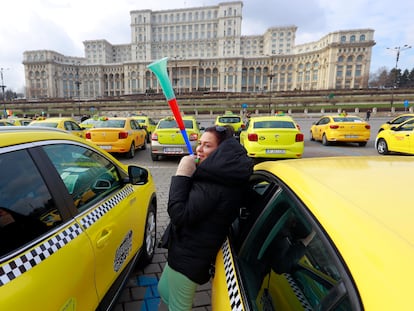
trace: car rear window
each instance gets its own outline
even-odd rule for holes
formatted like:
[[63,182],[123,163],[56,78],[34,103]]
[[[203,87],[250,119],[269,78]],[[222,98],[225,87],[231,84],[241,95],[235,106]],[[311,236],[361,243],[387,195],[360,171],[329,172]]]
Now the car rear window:
[[58,124],[54,122],[33,122],[35,123],[31,123],[30,125],[35,126],[48,127],[53,128],[57,128],[57,126]]
[[332,119],[335,121],[333,122],[363,122],[363,120],[359,118],[355,117],[336,117]]
[[124,128],[125,126],[125,120],[107,120],[105,121],[99,121],[93,126],[96,128]]
[[[178,128],[178,126],[175,120],[176,119],[171,120],[161,120],[158,126],[158,129]],[[190,129],[188,128],[193,128],[193,121],[191,120],[183,120],[185,128]]]
[[287,121],[283,121],[277,120],[279,121],[259,121],[255,122],[253,128],[257,129],[264,128],[274,129],[277,128],[296,128],[295,124],[293,122]]
[[241,118],[239,117],[220,117],[219,120],[220,123],[237,123],[241,122]]

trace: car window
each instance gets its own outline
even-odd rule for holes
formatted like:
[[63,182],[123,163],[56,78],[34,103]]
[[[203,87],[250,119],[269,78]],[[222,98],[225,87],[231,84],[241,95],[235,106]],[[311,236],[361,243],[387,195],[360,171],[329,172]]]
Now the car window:
[[[316,225],[303,210],[299,202],[281,187],[272,187],[276,190],[265,205],[238,249],[238,261],[241,274],[248,298],[254,310],[349,310],[353,308],[348,290],[350,281],[335,251],[329,244],[327,238],[317,233],[306,247],[301,240],[321,231],[315,229]],[[266,183],[261,182],[253,185],[261,190]],[[352,297],[357,297],[352,287]],[[256,191],[260,198],[260,193]]]
[[79,146],[67,144],[45,145],[44,150],[47,154],[58,172],[68,191],[72,197],[76,207],[81,212],[93,203],[117,189],[121,188],[121,179],[119,176],[117,168],[107,159],[92,150]]
[[287,121],[256,121],[253,127],[257,129],[262,128],[268,128],[272,129],[283,128],[296,128],[295,124],[293,122]]
[[220,117],[219,120],[220,123],[237,123],[241,122],[241,118],[237,117]]
[[37,168],[26,150],[20,150],[3,154],[0,154],[0,169],[3,177],[0,181],[0,256],[12,251],[37,238],[52,229],[57,225],[61,223],[62,218],[48,189]]
[[[177,128],[178,128],[178,126],[175,120],[176,119],[167,119],[165,120],[161,120],[158,125],[158,129]],[[189,129],[194,127],[193,125],[193,121],[191,120],[183,120],[184,125],[186,129]]]
[[125,120],[106,120],[104,121],[97,121],[94,127],[97,128],[124,128],[125,124]]

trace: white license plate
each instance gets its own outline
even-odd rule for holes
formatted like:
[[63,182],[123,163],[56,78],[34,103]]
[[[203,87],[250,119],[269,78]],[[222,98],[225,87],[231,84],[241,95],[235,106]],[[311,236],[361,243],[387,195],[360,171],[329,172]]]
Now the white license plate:
[[102,145],[104,146],[99,146],[101,149],[108,150],[112,149],[112,147],[107,145]]
[[164,153],[170,153],[179,154],[183,153],[183,148],[164,148]]
[[358,138],[358,135],[345,135],[345,138]]
[[278,149],[266,149],[266,153],[269,154],[285,154],[286,152],[286,150]]

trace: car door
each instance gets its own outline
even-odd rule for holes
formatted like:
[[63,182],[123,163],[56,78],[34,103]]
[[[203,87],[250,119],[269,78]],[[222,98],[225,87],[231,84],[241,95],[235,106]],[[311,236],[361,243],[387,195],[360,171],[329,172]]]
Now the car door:
[[26,146],[11,147],[0,155],[0,170],[5,177],[0,180],[0,310],[94,310],[98,301],[95,287],[94,254],[88,237],[66,208],[70,199],[55,170],[38,147]]
[[59,162],[66,164],[62,167],[56,167],[73,200],[75,219],[88,236],[95,255],[94,275],[96,283],[96,290],[101,301],[111,286],[120,275],[130,261],[134,258],[142,244],[144,230],[138,230],[145,227],[146,210],[143,206],[144,202],[139,201],[131,184],[124,184],[118,167],[109,159],[91,149],[81,146],[67,144],[69,145],[52,146],[45,147],[45,151],[49,154],[65,155],[68,159]]
[[397,152],[408,153],[414,154],[414,119],[407,121],[394,129],[395,130],[390,130],[389,150]]
[[64,126],[65,130],[69,131],[72,134],[79,137],[84,138],[84,131],[79,125],[72,121],[64,121]]
[[[265,173],[256,172],[252,178],[252,193],[243,208],[228,240],[223,245],[216,262],[216,275],[213,281],[213,309],[220,303],[228,307],[233,303],[242,304],[245,310],[344,310],[362,310],[355,287],[351,286],[352,282],[337,252],[329,243],[324,231],[319,226],[315,219],[289,189],[274,177]],[[306,247],[301,240],[313,235]],[[226,280],[227,286],[217,286],[220,280]],[[231,310],[225,307],[219,310]],[[229,297],[226,302],[225,293]]]

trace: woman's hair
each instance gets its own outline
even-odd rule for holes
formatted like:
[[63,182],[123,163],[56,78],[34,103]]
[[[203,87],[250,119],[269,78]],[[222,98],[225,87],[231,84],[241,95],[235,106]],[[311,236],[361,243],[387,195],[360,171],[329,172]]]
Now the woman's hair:
[[204,132],[208,132],[214,134],[217,139],[218,145],[219,145],[225,140],[229,138],[234,136],[234,130],[232,126],[227,125],[223,126],[215,126],[207,127]]

